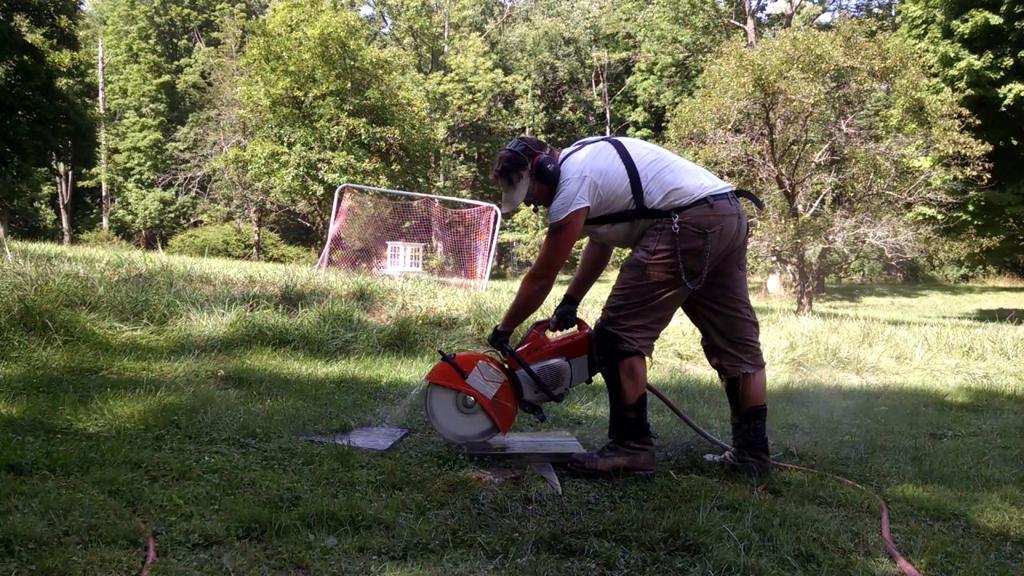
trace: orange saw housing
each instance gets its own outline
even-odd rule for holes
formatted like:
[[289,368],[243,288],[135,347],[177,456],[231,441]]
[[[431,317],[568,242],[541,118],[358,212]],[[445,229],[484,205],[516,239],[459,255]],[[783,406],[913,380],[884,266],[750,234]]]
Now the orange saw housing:
[[[429,384],[442,386],[466,393],[474,398],[495,424],[501,433],[506,433],[512,426],[518,413],[518,395],[513,383],[514,377],[500,361],[489,355],[481,352],[459,352],[446,357],[451,361],[443,360],[437,363],[425,377]],[[459,373],[452,363],[460,367],[466,377]]]
[[572,386],[590,379],[594,372],[594,363],[591,353],[591,329],[580,319],[574,331],[553,337],[549,336],[549,322],[544,320],[535,323],[503,361],[495,356],[479,352],[442,353],[442,360],[435,365],[425,377],[429,384],[452,389],[470,396],[475,400],[501,433],[507,433],[514,423],[520,407],[541,419],[545,418],[539,405],[549,401],[560,402]]

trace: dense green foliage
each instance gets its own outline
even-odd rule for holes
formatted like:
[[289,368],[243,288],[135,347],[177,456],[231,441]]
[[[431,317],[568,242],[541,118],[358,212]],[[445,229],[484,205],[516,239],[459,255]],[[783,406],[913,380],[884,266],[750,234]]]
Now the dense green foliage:
[[[805,94],[823,117],[852,107],[831,94],[841,82],[830,70],[872,70],[866,88],[852,98],[871,109],[871,134],[886,134],[888,145],[850,148],[837,175],[849,191],[878,178],[889,155],[901,157],[889,179],[915,178],[936,155],[923,135],[929,123],[954,140],[968,131],[989,146],[994,179],[927,178],[921,193],[950,200],[912,223],[933,240],[914,267],[960,269],[968,275],[986,261],[1011,270],[1021,228],[1020,117],[1020,13],[1014,1],[988,0],[980,5],[958,0],[851,0],[842,2],[669,0],[444,0],[287,0],[271,3],[261,0],[96,0],[77,9],[71,2],[3,4],[5,108],[16,112],[4,117],[0,230],[38,239],[109,225],[121,238],[149,248],[162,248],[173,235],[197,225],[231,221],[253,229],[253,258],[261,258],[264,228],[311,248],[323,240],[332,189],[346,181],[494,200],[497,194],[488,177],[495,152],[515,134],[526,132],[562,146],[588,134],[611,133],[637,136],[682,149],[694,149],[678,130],[734,111],[759,72],[732,62],[747,59],[767,65],[777,86],[795,97]],[[860,269],[909,270],[905,251],[858,251]],[[814,59],[778,48],[792,33],[817,34],[826,49],[811,46]],[[519,227],[501,243],[520,251],[498,258],[503,262],[522,261],[530,252]],[[919,79],[918,94],[885,95],[886,74],[903,77],[903,88]],[[800,131],[799,115],[777,117],[781,129]],[[789,249],[775,233],[759,238],[776,252]],[[701,150],[701,158],[734,159],[724,143],[719,151]],[[864,215],[906,207],[883,199]],[[827,242],[824,224],[806,229],[818,245]],[[715,164],[731,177],[756,166]],[[833,259],[827,273],[841,274],[847,259]],[[958,101],[969,114],[936,110]],[[934,80],[944,81],[949,91],[940,95]],[[875,33],[885,50],[870,45]],[[900,138],[915,144],[897,150]]]
[[928,56],[935,75],[947,83],[960,97],[962,103],[976,115],[978,122],[974,128],[977,135],[992,146],[990,156],[994,184],[966,206],[963,213],[970,226],[1000,243],[994,254],[1018,270],[1024,270],[1024,133],[1024,6],[1016,0],[907,0],[901,11],[902,32],[916,41],[922,52]]
[[[254,241],[252,229],[248,228],[243,229],[232,223],[200,227],[183,232],[173,237],[168,244],[167,253],[192,256],[243,259],[252,257],[254,250]],[[307,249],[285,244],[277,234],[271,231],[263,231],[262,236],[261,259],[270,262],[288,262],[313,264],[313,254]]]
[[[701,463],[708,446],[657,403],[650,408],[658,441],[659,473],[652,481],[592,482],[560,474],[564,494],[556,497],[535,474],[493,486],[474,479],[482,468],[511,464],[470,458],[441,441],[426,424],[416,383],[437,360],[435,349],[475,349],[513,295],[516,281],[496,281],[487,292],[467,292],[423,281],[394,282],[312,271],[308,268],[13,242],[14,264],[1,267],[0,309],[0,574],[95,575],[138,573],[145,551],[141,520],[156,536],[156,574],[461,574],[643,574],[872,575],[896,573],[878,537],[878,504],[859,492],[828,479],[780,471],[762,491]],[[1012,367],[1024,364],[1024,329],[1019,323],[1024,287],[1007,285],[841,287],[818,304],[821,315],[796,318],[787,300],[754,297],[771,377],[769,431],[776,457],[861,481],[889,501],[897,545],[924,574],[1015,575],[1024,557],[1021,414],[1024,409],[1024,386]],[[680,315],[657,344],[651,380],[715,435],[729,434],[728,409],[720,385],[704,359],[697,330]],[[521,416],[516,431],[572,430],[588,448],[605,441],[606,393],[600,380],[548,409],[548,424]],[[385,422],[412,427],[411,436],[385,454],[301,442],[300,435],[328,434]],[[610,284],[603,280],[580,309],[592,321]]]
[[323,234],[330,211],[329,196],[323,193],[341,182],[360,182],[391,187],[418,188],[424,184],[422,168],[429,152],[423,97],[403,53],[371,44],[365,22],[356,12],[331,9],[332,1],[282,1],[254,26],[242,64],[244,75],[241,90],[243,111],[253,135],[241,153],[241,160],[254,188],[268,190],[283,203],[314,219],[316,231]]

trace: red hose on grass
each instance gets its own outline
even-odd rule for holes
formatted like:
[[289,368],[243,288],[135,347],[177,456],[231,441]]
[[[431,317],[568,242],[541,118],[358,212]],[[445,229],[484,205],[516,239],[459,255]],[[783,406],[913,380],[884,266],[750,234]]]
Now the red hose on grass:
[[139,524],[146,536],[146,554],[141,571],[141,576],[150,576],[150,569],[157,559],[155,540],[151,532],[141,520],[137,520]]
[[890,517],[887,505],[881,497],[867,488],[849,479],[829,473],[796,465],[773,461],[773,466],[782,469],[788,469],[808,473],[818,474],[826,476],[848,485],[859,489],[875,498],[880,505],[881,521],[880,531],[882,539],[888,554],[906,576],[922,576],[920,572],[899,552],[892,537],[890,529]]
[[[859,489],[875,498],[880,504],[881,519],[880,532],[887,553],[906,576],[923,576],[899,551],[891,535],[889,510],[886,503],[880,496],[863,486],[853,481],[837,475],[787,463],[772,461],[773,466],[780,469],[785,469],[827,476],[845,484]],[[652,385],[648,384],[647,388],[673,412],[699,435],[715,445],[726,450],[732,450],[732,447],[704,430],[657,388]]]

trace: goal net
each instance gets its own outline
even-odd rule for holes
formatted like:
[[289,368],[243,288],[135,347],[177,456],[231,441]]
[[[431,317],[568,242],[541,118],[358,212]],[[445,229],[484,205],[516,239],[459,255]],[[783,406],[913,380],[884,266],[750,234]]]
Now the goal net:
[[317,267],[323,270],[328,268],[383,275],[424,275],[453,280],[485,288],[493,261],[501,215],[496,206],[485,202],[346,184],[336,191],[329,230]]

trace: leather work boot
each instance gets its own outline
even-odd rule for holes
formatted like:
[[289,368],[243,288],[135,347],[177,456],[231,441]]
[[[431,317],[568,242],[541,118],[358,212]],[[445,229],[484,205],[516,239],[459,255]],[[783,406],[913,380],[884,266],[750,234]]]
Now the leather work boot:
[[652,476],[655,470],[655,450],[653,439],[649,436],[645,438],[630,440],[613,440],[597,451],[574,455],[569,459],[568,468],[572,471],[584,476],[609,478],[629,475]]
[[746,475],[756,480],[765,480],[769,476],[772,465],[766,431],[767,408],[764,404],[750,408],[733,423],[733,449],[718,455],[709,454],[705,456],[705,460],[722,464]]

